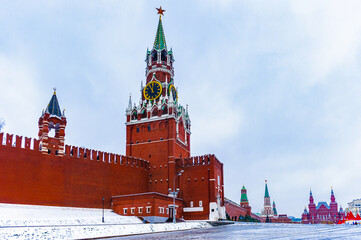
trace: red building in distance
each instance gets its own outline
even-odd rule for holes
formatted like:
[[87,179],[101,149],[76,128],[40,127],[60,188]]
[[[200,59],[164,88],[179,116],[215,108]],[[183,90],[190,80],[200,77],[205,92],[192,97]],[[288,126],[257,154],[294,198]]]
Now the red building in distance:
[[304,212],[302,215],[302,223],[305,224],[331,223],[338,223],[339,221],[343,221],[345,217],[345,213],[342,208],[341,206],[339,211],[338,209],[338,205],[335,199],[334,193],[332,187],[331,189],[331,193],[330,202],[329,206],[326,202],[319,202],[316,207],[316,205],[314,202],[314,197],[313,199],[312,191],[310,189],[310,194],[308,208],[308,212],[306,208],[305,206]]

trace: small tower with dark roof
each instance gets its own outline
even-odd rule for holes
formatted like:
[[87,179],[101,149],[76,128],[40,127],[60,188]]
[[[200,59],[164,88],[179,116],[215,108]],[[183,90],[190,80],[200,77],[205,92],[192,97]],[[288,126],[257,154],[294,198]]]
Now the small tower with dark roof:
[[[54,89],[54,93],[45,111],[43,111],[38,123],[39,127],[39,132],[38,134],[40,142],[40,147],[43,154],[51,154],[60,156],[64,156],[64,147],[65,129],[67,121],[64,115],[64,111],[63,114],[60,109],[59,103],[56,94],[56,89]],[[54,131],[54,135],[50,134],[53,129]]]

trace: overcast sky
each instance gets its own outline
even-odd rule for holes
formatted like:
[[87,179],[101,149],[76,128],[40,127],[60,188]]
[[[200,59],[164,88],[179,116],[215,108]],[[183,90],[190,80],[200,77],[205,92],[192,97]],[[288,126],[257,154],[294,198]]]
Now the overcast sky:
[[175,83],[179,90],[179,100],[182,105],[188,104],[192,125],[191,147],[192,155],[214,153],[224,164],[225,186],[226,196],[239,203],[241,185],[246,186],[252,211],[259,212],[263,206],[264,180],[268,180],[271,199],[276,201],[278,212],[300,217],[308,200],[309,188],[313,190],[315,201],[330,201],[330,187],[333,186],[337,201],[345,208],[348,202],[361,197],[361,80],[361,24],[361,1],[270,1],[208,0],[185,1],[0,1],[0,117],[7,123],[2,131],[37,138],[37,121],[50,99],[55,86],[61,109],[67,110],[66,144],[125,154],[125,112],[130,92],[137,103],[140,97],[140,83],[145,80],[145,56],[147,47],[152,48],[158,21],[155,8],[161,6],[166,10],[163,22],[167,45],[173,48],[175,59]]

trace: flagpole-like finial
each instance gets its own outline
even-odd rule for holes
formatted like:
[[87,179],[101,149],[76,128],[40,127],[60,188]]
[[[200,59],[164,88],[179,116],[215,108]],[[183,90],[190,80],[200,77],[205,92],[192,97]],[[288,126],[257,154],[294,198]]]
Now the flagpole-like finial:
[[54,89],[54,95],[56,95],[56,88],[54,86],[53,91]]

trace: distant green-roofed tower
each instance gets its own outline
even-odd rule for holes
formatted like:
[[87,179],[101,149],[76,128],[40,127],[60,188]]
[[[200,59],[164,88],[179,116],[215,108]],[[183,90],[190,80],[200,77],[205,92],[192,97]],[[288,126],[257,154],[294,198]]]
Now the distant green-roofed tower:
[[265,197],[270,197],[269,194],[267,184],[267,179],[265,182],[265,196],[263,197],[267,198]]
[[242,207],[247,206],[249,205],[247,195],[247,191],[244,185],[243,186],[241,190],[241,199],[240,204]]
[[268,191],[267,180],[265,180],[265,189],[264,204],[264,208],[262,212],[262,215],[266,216],[271,215],[272,215],[273,210],[272,209],[270,201],[270,196]]
[[273,212],[274,216],[277,216],[278,215],[277,212],[275,201],[273,201]]

